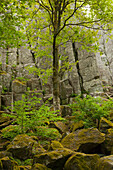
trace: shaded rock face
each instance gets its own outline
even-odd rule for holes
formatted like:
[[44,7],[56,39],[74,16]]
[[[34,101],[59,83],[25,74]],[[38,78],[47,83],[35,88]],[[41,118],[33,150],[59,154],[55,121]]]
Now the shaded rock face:
[[94,128],[90,128],[88,129],[84,129],[78,130],[72,133],[71,133],[65,137],[63,138],[61,142],[64,147],[77,151],[79,150],[79,151],[83,152],[87,153],[85,152],[89,153],[93,152],[93,149],[97,147],[100,144],[104,142],[105,138],[105,134],[104,134],[100,132],[99,131],[98,129]]
[[[18,77],[23,77],[29,79],[26,84],[22,85],[18,87],[17,82],[14,83],[14,87],[13,88],[14,92],[19,93],[24,93],[27,87],[28,87],[32,90],[36,89],[39,90],[43,90],[46,95],[51,94],[52,94],[52,76],[50,76],[46,85],[44,85],[37,75],[33,73],[29,74],[27,69],[25,68],[29,66],[32,67],[37,65],[35,64],[33,59],[32,54],[29,49],[24,49],[22,46],[20,49],[9,49],[9,62],[7,66],[6,63],[6,52],[3,51],[5,50],[0,49],[1,56],[0,57],[0,63],[2,60],[2,68],[3,74],[0,74],[0,85],[4,86],[7,90],[8,92],[12,90],[12,78],[14,79]],[[70,103],[70,99],[73,94],[79,94],[80,92],[79,77],[77,68],[75,63],[75,59],[73,51],[72,45],[69,41],[67,44],[65,48],[61,49],[60,50],[61,55],[66,56],[68,56],[68,60],[71,65],[72,63],[72,69],[71,71],[66,69],[60,73],[60,94],[61,104],[64,105]],[[78,55],[80,70],[79,70],[81,75],[83,79],[83,85],[85,89],[86,90],[90,92],[90,93],[98,91],[103,91],[99,77],[99,74],[96,61],[96,57],[94,53],[91,53],[84,50],[80,50],[80,44],[76,43],[76,47],[78,50]],[[44,69],[49,68],[48,64],[45,64],[45,56],[44,58],[37,62],[37,64],[38,68],[42,68],[44,67]],[[19,62],[17,65],[17,56],[16,51],[18,50]],[[60,65],[62,66],[63,65],[62,61],[60,61]],[[45,66],[42,65],[44,62]]]
[[13,157],[17,158],[21,160],[24,160],[30,158],[32,155],[32,148],[35,143],[36,145],[36,141],[34,140],[30,137],[24,134],[16,136],[13,140],[7,147],[7,151],[11,152],[13,156]]
[[99,159],[101,160],[98,160],[96,168],[96,170],[113,170],[113,155],[109,155],[111,156],[106,156]]
[[109,154],[113,155],[113,129],[108,129],[108,130],[105,136],[105,140],[102,146],[103,149],[103,153],[106,155],[111,155]]
[[34,164],[37,163],[43,164],[49,168],[51,168],[53,170],[62,170],[66,161],[74,152],[68,149],[64,148],[59,148],[59,149],[52,151],[41,154],[35,155],[34,158]]
[[91,170],[89,169],[94,170],[96,169],[96,167],[97,161],[99,160],[99,156],[95,154],[90,155],[92,154],[90,154],[76,153],[70,157],[66,162],[64,168],[64,170],[80,170],[84,169]]
[[13,170],[19,167],[17,167],[18,165],[13,159],[12,161],[9,157],[5,157],[1,159],[0,160],[0,169],[3,170]]

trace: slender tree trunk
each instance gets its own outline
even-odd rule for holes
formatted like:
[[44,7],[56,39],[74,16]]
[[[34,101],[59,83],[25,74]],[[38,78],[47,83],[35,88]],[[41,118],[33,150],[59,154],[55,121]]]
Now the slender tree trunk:
[[59,76],[59,58],[58,47],[57,40],[58,32],[60,28],[60,18],[59,9],[60,11],[59,4],[59,0],[55,0],[54,4],[55,6],[53,13],[53,26],[54,30],[53,37],[53,104],[55,112],[57,110],[61,111],[60,110],[60,105],[59,90],[60,81]]
[[59,63],[58,50],[58,46],[56,44],[56,37],[54,34],[53,41],[53,100],[54,110],[57,111],[55,110],[60,110],[60,105],[59,90],[59,86],[60,82],[59,77]]

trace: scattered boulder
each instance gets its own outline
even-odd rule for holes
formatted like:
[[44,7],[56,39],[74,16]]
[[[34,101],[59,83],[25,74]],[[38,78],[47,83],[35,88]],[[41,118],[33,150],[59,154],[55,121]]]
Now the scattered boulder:
[[96,170],[113,170],[113,155],[109,155],[111,156],[107,156],[100,158],[100,159],[97,163],[97,165]]
[[71,149],[75,151],[80,151],[86,153],[93,153],[93,151],[97,146],[103,142],[104,142],[105,138],[105,134],[101,133],[98,129],[94,128],[87,128],[89,129],[84,129],[78,130],[72,133],[71,133],[62,139],[61,144],[65,147]]
[[73,132],[77,130],[78,129],[83,128],[84,125],[82,120],[78,122],[73,122],[71,125],[70,130]]
[[18,168],[18,166],[17,162],[13,160],[8,157],[3,157],[5,158],[1,158],[0,161],[0,170],[16,170],[20,170],[16,168]]
[[58,129],[58,130],[60,133],[64,133],[68,130],[66,124],[64,122],[58,121],[57,122],[51,123],[50,126],[51,127]]
[[18,166],[17,169],[14,170],[31,170],[31,166]]
[[91,154],[77,153],[77,152],[69,158],[66,162],[64,168],[64,170],[86,170],[84,169],[89,170],[95,170],[96,164],[100,157],[96,154]]
[[33,144],[32,151],[33,155],[43,153],[47,151],[39,144],[35,144],[34,146]]
[[55,150],[64,148],[63,147],[63,145],[58,141],[52,141],[50,146],[50,150]]
[[5,151],[1,151],[0,154],[0,158],[3,158],[9,156],[7,157],[12,157],[12,154],[9,152]]
[[48,168],[44,165],[37,163],[33,165],[32,170],[50,170],[52,169]]
[[36,141],[32,139],[33,138],[29,136],[24,134],[20,134],[22,135],[17,135],[13,140],[7,147],[7,151],[12,153],[12,155],[16,158],[21,159],[19,160],[24,160],[30,158],[32,155],[32,149],[33,145],[37,143]]
[[46,152],[46,153],[35,155],[34,158],[33,162],[34,164],[38,163],[43,164],[49,168],[53,169],[54,170],[62,170],[64,166],[65,163],[69,157],[73,154],[74,154],[74,151],[64,148],[60,149],[59,149],[52,151]]
[[102,145],[102,152],[106,155],[108,155],[113,154],[113,129],[108,129],[107,132],[107,134],[106,134],[104,143]]
[[100,121],[100,125],[99,130],[104,133],[106,133],[107,129],[112,128],[113,128],[113,123],[105,118],[103,116]]

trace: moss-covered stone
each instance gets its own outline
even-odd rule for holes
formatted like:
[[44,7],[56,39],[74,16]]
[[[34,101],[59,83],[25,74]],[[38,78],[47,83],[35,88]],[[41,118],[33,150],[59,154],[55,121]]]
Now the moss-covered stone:
[[78,130],[72,133],[71,133],[62,139],[61,144],[65,147],[76,151],[79,150],[80,147],[82,149],[80,150],[86,153],[88,153],[95,147],[99,144],[103,142],[104,142],[105,138],[105,134],[104,134],[100,132],[99,131],[98,129],[94,128],[87,128],[89,129],[84,129]]
[[1,158],[0,161],[0,170],[19,170],[18,167],[18,165],[16,161],[12,160],[8,157],[3,157],[5,158]]
[[60,149],[57,150],[53,151],[52,151],[37,155],[34,156],[34,164],[37,163],[43,164],[49,168],[57,170],[62,170],[67,159],[73,154],[74,154],[74,152],[68,149],[64,148]]
[[46,152],[46,150],[39,144],[35,144],[32,148],[32,153],[35,155]]
[[91,154],[77,153],[77,152],[69,158],[66,162],[64,168],[64,170],[95,170],[96,164],[99,159],[99,156],[95,154]]
[[112,154],[113,154],[113,128],[112,130],[111,128],[107,130],[107,135],[106,133],[104,144],[103,142],[102,149],[103,153],[108,155],[109,153],[109,155]]
[[63,145],[58,141],[52,141],[50,147],[51,150],[62,149],[63,147]]
[[23,134],[16,136],[12,142],[7,146],[7,151],[11,152],[13,155],[15,157],[19,159],[24,160],[30,158],[32,155],[32,149],[33,145],[37,143],[36,141],[32,139],[33,138],[29,136],[24,134]]
[[113,155],[109,155],[111,156],[107,156],[100,158],[100,159],[97,163],[96,170],[113,170]]
[[106,132],[108,130],[106,129],[113,128],[113,123],[105,118],[103,116],[100,121],[100,123],[99,128],[101,132]]
[[55,127],[53,128],[59,129],[57,130],[61,133],[65,133],[66,132],[68,128],[64,122],[59,121],[57,122],[52,123],[51,122],[50,127]]
[[50,170],[52,169],[48,168],[44,165],[37,163],[33,165],[32,170]]
[[19,168],[18,166],[19,170],[31,170],[31,166],[19,166]]
[[81,121],[72,123],[70,129],[72,132],[76,131],[78,129],[82,128],[84,125],[82,119]]
[[7,157],[8,156],[9,157],[13,155],[9,152],[5,151],[0,151],[0,158]]

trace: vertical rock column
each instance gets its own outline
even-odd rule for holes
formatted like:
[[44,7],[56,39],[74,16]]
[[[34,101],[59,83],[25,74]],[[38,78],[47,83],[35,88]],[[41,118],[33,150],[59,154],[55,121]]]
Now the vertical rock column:
[[0,111],[1,109],[1,98],[2,86],[0,86]]

